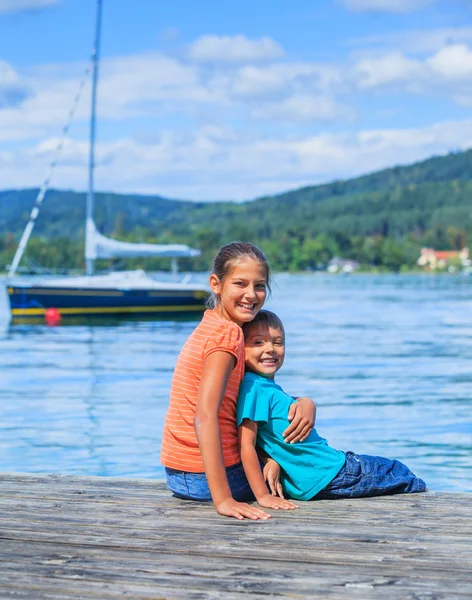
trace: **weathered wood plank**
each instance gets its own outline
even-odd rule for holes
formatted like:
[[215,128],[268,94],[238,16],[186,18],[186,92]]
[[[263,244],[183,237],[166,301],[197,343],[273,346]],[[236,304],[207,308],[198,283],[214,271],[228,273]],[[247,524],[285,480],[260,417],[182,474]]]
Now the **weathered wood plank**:
[[[160,568],[143,561],[131,567],[125,560],[119,560],[118,564],[86,561],[83,555],[74,558],[69,555],[65,560],[53,556],[39,565],[29,564],[28,577],[34,580],[42,577],[57,580],[64,580],[123,584],[125,588],[129,586],[145,586],[150,583],[164,584],[169,587],[219,591],[246,587],[257,593],[259,584],[263,584],[265,592],[291,594],[308,593],[314,589],[328,588],[334,584],[338,588],[361,588],[369,582],[373,589],[378,585],[394,585],[397,591],[407,588],[412,592],[438,592],[447,584],[448,591],[460,594],[464,592],[463,583],[454,578],[435,575],[427,578],[412,574],[370,572],[365,566],[353,572],[345,568],[340,569],[328,566],[320,572],[313,569],[286,569],[280,562],[272,566],[270,574],[267,570],[267,565],[260,565],[253,559],[245,565],[235,564],[233,558],[218,567],[208,565],[208,561],[175,564],[170,556],[167,565],[163,556]],[[6,563],[2,566],[3,580],[14,580],[23,573],[17,566]]]
[[0,474],[0,597],[36,599],[117,598],[264,598],[268,596],[288,598],[328,598],[433,600],[472,597],[472,494],[428,494],[356,500],[301,503],[299,511],[275,513],[275,518],[267,522],[236,521],[218,517],[210,504],[181,501],[172,497],[160,481],[11,474]]
[[[354,509],[356,516],[356,521],[367,522],[380,525],[390,523],[397,525],[404,524],[414,529],[424,529],[431,528],[442,530],[459,525],[468,528],[469,524],[467,520],[470,511],[458,511],[454,510],[452,514],[445,514],[441,511],[430,511],[423,516],[419,510],[401,511],[397,509],[380,513],[374,505],[368,510],[363,510],[355,505],[343,503],[343,511],[334,511],[330,505],[323,504],[324,512],[314,513],[304,507],[289,514],[282,511],[273,511],[271,523],[277,523],[282,515],[285,521],[292,519],[296,524],[301,520],[312,525],[325,522],[332,522],[335,518],[339,522],[351,522],[352,518],[348,513]],[[101,503],[77,502],[67,502],[63,500],[54,500],[47,503],[39,502],[20,503],[17,499],[6,503],[3,498],[0,512],[6,511],[10,514],[41,510],[46,514],[53,515],[79,513],[86,510],[89,514],[111,515],[115,514],[118,518],[147,517],[184,518],[197,526],[199,522],[203,521],[215,524],[219,522],[212,508],[195,505],[190,509],[175,507],[163,507],[157,502],[153,505],[142,506],[137,503],[129,504],[113,505]],[[240,527],[238,523],[232,521],[232,527]]]
[[[336,565],[356,570],[366,564],[383,566],[382,572],[386,574],[393,573],[414,574],[428,579],[432,573],[441,573],[443,577],[450,576],[471,586],[472,582],[469,574],[471,570],[470,561],[465,563],[464,556],[449,560],[447,556],[431,556],[427,549],[406,549],[401,553],[378,552],[359,546],[353,548],[349,551],[343,550],[342,546],[325,548],[321,550],[304,551],[302,558],[291,549],[279,553],[265,547],[263,543],[257,546],[253,545],[252,551],[237,548],[232,553],[230,548],[219,549],[209,548],[206,552],[204,547],[196,550],[183,549],[173,554],[187,559],[188,564],[192,565],[197,557],[206,557],[208,561],[219,563],[224,562],[230,558],[243,563],[251,563],[256,555],[261,564],[277,561],[282,561],[297,571],[305,564],[309,568],[321,568],[326,565]],[[90,539],[74,540],[68,548],[71,552],[80,552],[91,546],[101,551],[101,555],[106,555],[111,549],[139,553],[145,551],[153,553],[157,557],[172,550],[168,544],[157,546],[138,543],[134,546],[125,546],[118,544],[112,547],[108,544],[94,545]],[[48,548],[56,547],[60,542],[34,542],[29,538],[24,538],[24,542],[29,544],[36,543],[37,547]],[[1,548],[8,548],[7,540],[3,540]]]
[[[382,519],[394,509],[393,516],[397,518],[406,517],[415,512],[422,511],[421,523],[430,521],[437,522],[437,516],[441,515],[442,519],[454,520],[470,513],[470,497],[463,499],[454,495],[454,510],[451,511],[450,502],[451,496],[446,494],[430,496],[429,494],[415,496],[414,500],[407,496],[396,496],[387,498],[328,501],[301,503],[300,508],[295,514],[304,513],[304,519],[318,519],[327,513],[326,507],[329,503],[329,515],[345,516],[351,506],[355,506],[357,516],[368,516],[369,520],[378,518]],[[8,493],[0,482],[2,489],[2,500],[12,508],[37,501],[57,507],[65,502],[72,507],[76,504],[86,503],[108,505],[118,511],[122,507],[126,509],[136,506],[141,510],[148,509],[165,511],[169,514],[180,514],[185,513],[186,518],[204,518],[209,515],[213,515],[213,508],[208,503],[201,503],[178,501],[170,496],[167,491],[156,494],[150,499],[145,501],[139,497],[139,493],[132,498],[121,495],[119,500],[115,500],[108,497],[99,497],[84,492],[79,494],[69,488],[66,493],[60,490],[54,495],[50,495],[51,486],[41,495],[26,491],[21,495],[13,495]]]
[[[1,565],[2,571],[20,569],[27,560],[31,572],[35,568],[52,569],[54,573],[63,573],[67,570],[77,573],[77,569],[82,573],[85,568],[108,575],[119,568],[120,574],[133,575],[136,571],[138,580],[142,573],[148,574],[182,576],[207,574],[208,568],[208,557],[193,555],[190,563],[187,556],[168,553],[159,553],[157,562],[155,553],[145,552],[134,553],[115,548],[100,549],[57,545],[43,548],[39,558],[29,546],[29,552],[21,545],[8,543],[9,553]],[[412,565],[400,572],[391,562],[386,566],[378,561],[360,563],[354,571],[345,564],[338,565],[333,562],[321,562],[296,561],[297,569],[293,568],[293,560],[289,563],[281,558],[275,557],[272,561],[254,560],[254,554],[245,561],[230,555],[219,561],[212,561],[212,578],[217,579],[232,577],[265,577],[269,572],[271,578],[289,581],[295,579],[310,578],[329,583],[335,574],[339,583],[342,578],[349,582],[363,581],[367,578],[387,576],[394,577],[398,580],[408,577],[424,584],[438,586],[449,580],[448,590],[462,585],[463,581],[459,573],[443,570],[419,569],[415,572]],[[467,573],[462,571],[467,581]]]
[[[253,543],[262,541],[275,552],[284,552],[287,546],[296,546],[299,550],[312,548],[314,532],[302,530],[281,531],[272,526],[266,527],[259,525],[257,530],[247,528],[240,528],[236,531],[221,525],[212,528],[210,537],[206,535],[204,529],[187,527],[180,521],[167,521],[167,530],[161,526],[152,527],[152,521],[146,529],[135,525],[126,526],[119,522],[103,525],[98,522],[63,522],[52,520],[29,522],[13,519],[0,527],[0,539],[23,539],[36,538],[44,541],[55,542],[66,534],[69,540],[79,544],[84,543],[91,537],[102,545],[107,545],[113,542],[123,547],[149,546],[158,549],[169,542],[169,530],[172,530],[172,543],[177,544],[191,545],[193,551],[208,551],[213,548],[223,551],[226,547],[233,551],[237,548],[251,552]],[[386,526],[372,534],[372,528],[359,528],[358,524],[346,531],[344,524],[341,529],[337,523],[330,527],[316,527],[316,541],[335,547],[341,543],[343,549],[348,553],[364,545],[366,553],[370,545],[377,554],[384,551],[391,554],[408,551],[434,551],[434,557],[448,556],[452,552],[461,560],[472,560],[470,552],[471,536],[425,533],[409,537],[407,527],[403,531],[393,530]],[[233,539],[237,533],[237,540]]]
[[[429,504],[426,496],[421,497],[425,504],[403,505],[390,505],[386,511],[381,505],[382,499],[378,499],[376,503],[365,504],[363,500],[324,501],[301,503],[299,510],[284,514],[283,511],[273,511],[274,521],[283,514],[285,519],[293,519],[295,523],[299,523],[301,514],[305,522],[337,519],[351,520],[350,511],[354,508],[356,515],[356,520],[365,519],[375,523],[388,523],[392,520],[418,527],[433,526],[437,528],[445,528],[444,523],[449,527],[459,523],[467,527],[470,523],[466,518],[470,513],[470,503],[461,508],[454,505],[454,510],[445,505],[443,510],[438,506],[435,511]],[[10,513],[41,509],[41,514],[59,514],[63,512],[77,515],[86,510],[92,514],[141,515],[164,515],[169,518],[185,515],[186,519],[197,522],[202,519],[215,520],[216,516],[212,506],[205,504],[179,501],[175,499],[163,506],[158,497],[153,503],[141,503],[134,499],[117,504],[106,501],[96,502],[83,495],[79,500],[71,500],[65,498],[49,499],[33,497],[11,498],[2,494],[0,498],[0,513],[5,510]],[[240,526],[234,521],[230,521],[235,526]],[[415,517],[421,518],[412,522]]]
[[[74,589],[80,581],[80,589],[102,583],[104,588],[109,585],[122,590],[157,589],[161,592],[171,590],[180,596],[189,596],[195,593],[226,593],[239,591],[254,596],[260,593],[272,596],[297,597],[325,597],[342,590],[352,597],[434,598],[441,597],[442,590],[447,589],[448,596],[467,597],[468,592],[462,582],[449,578],[440,577],[422,578],[412,574],[388,573],[371,573],[367,569],[351,572],[346,569],[327,568],[319,575],[315,572],[284,571],[277,565],[269,573],[265,566],[257,568],[257,560],[253,559],[251,564],[237,566],[225,565],[225,572],[218,574],[207,562],[204,566],[193,565],[173,566],[169,569],[157,573],[143,565],[138,568],[124,570],[122,564],[111,566],[110,570],[91,568],[83,565],[48,565],[42,570],[30,565],[27,577],[24,571],[4,568],[2,581],[14,586],[20,578],[23,582],[22,587],[42,581],[49,584],[67,585]],[[382,593],[382,588],[386,588],[386,593]]]
[[[446,580],[420,579],[413,577],[407,578],[393,574],[389,576],[364,574],[346,574],[341,578],[337,572],[330,573],[331,578],[308,574],[289,578],[277,576],[268,577],[261,571],[257,572],[241,569],[236,574],[232,573],[222,577],[215,577],[210,568],[200,571],[191,568],[181,572],[153,573],[138,569],[127,572],[117,567],[112,575],[108,572],[85,567],[38,568],[33,566],[28,574],[30,581],[46,580],[55,581],[62,584],[67,583],[73,588],[75,583],[113,585],[124,590],[153,588],[152,587],[191,592],[233,592],[238,591],[252,594],[264,594],[274,596],[310,596],[314,591],[326,593],[329,589],[349,591],[349,595],[353,595],[352,590],[365,593],[365,591],[388,587],[388,597],[426,596],[440,593],[446,583],[449,594],[465,595],[462,584],[451,579]],[[2,581],[14,583],[20,576],[27,582],[23,571],[5,568],[3,572]]]

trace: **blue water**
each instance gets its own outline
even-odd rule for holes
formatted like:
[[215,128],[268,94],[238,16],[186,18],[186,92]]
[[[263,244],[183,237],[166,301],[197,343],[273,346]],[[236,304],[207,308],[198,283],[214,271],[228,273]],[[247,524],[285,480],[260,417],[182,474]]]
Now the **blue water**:
[[[292,395],[308,395],[317,402],[317,430],[336,448],[399,458],[424,479],[433,490],[472,491],[472,277],[441,276],[376,276],[278,275],[267,307],[279,312],[287,329],[287,358],[277,380]],[[121,322],[109,325],[55,327],[15,325],[0,331],[0,471],[81,474],[85,475],[164,477],[159,461],[161,435],[174,363],[180,349],[197,322]]]

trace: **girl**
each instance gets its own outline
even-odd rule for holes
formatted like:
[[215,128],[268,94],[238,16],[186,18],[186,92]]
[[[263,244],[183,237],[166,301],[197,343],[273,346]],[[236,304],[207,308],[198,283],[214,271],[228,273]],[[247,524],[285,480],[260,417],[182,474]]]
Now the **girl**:
[[[244,375],[244,341],[241,326],[255,317],[265,302],[270,279],[268,262],[260,249],[247,242],[233,242],[220,249],[213,262],[209,282],[212,293],[209,304],[210,309],[205,312],[202,320],[185,344],[178,358],[172,382],[170,402],[163,433],[161,461],[166,468],[167,485],[177,497],[196,500],[213,500],[218,514],[239,518],[266,519],[271,516],[260,508],[248,505],[245,501],[254,499],[241,465],[236,420],[236,403],[240,384]],[[305,398],[299,400],[289,412],[288,419],[292,421],[284,433],[286,442],[303,441],[314,425],[314,406],[311,400]]]

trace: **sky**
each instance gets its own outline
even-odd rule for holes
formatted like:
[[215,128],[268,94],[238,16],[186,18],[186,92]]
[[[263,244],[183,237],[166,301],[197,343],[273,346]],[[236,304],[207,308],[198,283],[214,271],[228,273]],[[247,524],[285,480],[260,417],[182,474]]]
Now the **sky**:
[[[198,0],[104,0],[97,111],[96,190],[120,193],[156,194],[172,198],[198,200],[244,200],[353,176],[472,147],[472,0]],[[0,190],[39,187],[45,178],[90,58],[94,38],[96,0],[0,0]],[[89,76],[80,96],[75,115],[51,182],[53,188],[86,190],[91,89]]]

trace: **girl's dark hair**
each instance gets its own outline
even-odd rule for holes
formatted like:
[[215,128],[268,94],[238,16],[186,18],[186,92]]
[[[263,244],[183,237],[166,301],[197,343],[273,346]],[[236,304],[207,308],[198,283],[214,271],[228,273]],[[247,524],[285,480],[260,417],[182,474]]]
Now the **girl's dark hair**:
[[243,330],[244,337],[247,338],[252,328],[256,326],[264,326],[268,328],[270,327],[275,329],[279,329],[285,341],[285,332],[283,324],[280,318],[274,313],[268,310],[263,309],[258,312],[253,320],[249,322],[244,323],[242,328]]
[[[256,246],[248,242],[234,241],[221,247],[212,261],[210,269],[210,273],[216,275],[222,283],[230,271],[240,259],[251,258],[258,262],[264,267],[266,276],[265,279],[268,290],[270,293],[270,268],[267,259],[262,251]],[[212,292],[207,301],[207,305],[210,309],[215,307],[218,299]]]

